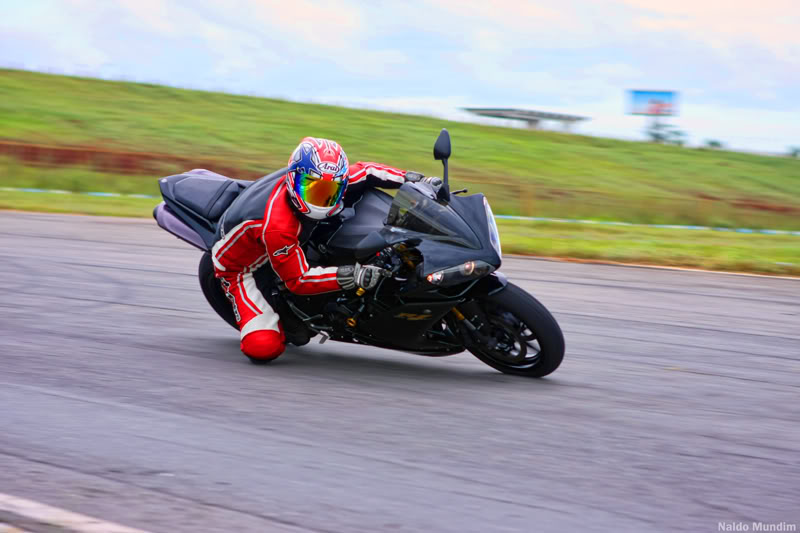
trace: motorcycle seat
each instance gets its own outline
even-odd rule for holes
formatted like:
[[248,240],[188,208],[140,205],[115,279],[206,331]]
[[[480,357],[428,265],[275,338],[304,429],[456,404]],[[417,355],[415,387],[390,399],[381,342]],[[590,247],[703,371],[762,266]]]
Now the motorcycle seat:
[[162,178],[159,182],[162,194],[165,199],[175,202],[190,210],[202,218],[212,223],[217,222],[223,213],[239,195],[244,190],[254,182],[242,180],[236,180],[205,169],[196,169],[184,173]]

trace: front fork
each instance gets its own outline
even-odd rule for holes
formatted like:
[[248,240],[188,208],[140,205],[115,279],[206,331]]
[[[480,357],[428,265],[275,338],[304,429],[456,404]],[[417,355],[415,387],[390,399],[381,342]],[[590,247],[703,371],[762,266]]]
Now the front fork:
[[[481,330],[487,322],[487,318],[485,314],[478,304],[474,300],[461,305],[462,310],[457,307],[453,307],[451,311],[466,346],[477,342],[486,348],[493,349],[496,345],[498,341],[494,338],[483,334]],[[465,315],[465,311],[469,316]]]

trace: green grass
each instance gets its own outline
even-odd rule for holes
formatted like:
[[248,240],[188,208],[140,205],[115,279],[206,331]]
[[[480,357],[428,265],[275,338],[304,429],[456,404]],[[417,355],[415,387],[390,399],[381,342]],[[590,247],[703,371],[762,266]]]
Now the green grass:
[[800,237],[785,235],[744,234],[709,230],[681,230],[662,228],[603,226],[579,224],[498,221],[504,253],[515,253],[557,257],[670,266],[693,267],[712,270],[737,271],[800,276]]
[[[717,270],[753,272],[800,276],[800,237],[790,236],[729,233],[716,231],[604,226],[589,226],[581,224],[543,223],[500,220],[499,225],[504,253],[689,267]],[[100,198],[77,194],[58,194],[0,191],[0,209],[4,209],[111,216],[150,217],[158,200],[133,198]]]
[[[454,185],[487,192],[499,213],[575,217],[645,222],[788,228],[800,229],[799,211],[792,212],[736,207],[730,203],[746,199],[779,208],[800,209],[800,160],[721,151],[692,149],[557,133],[503,128],[453,122],[424,117],[359,110],[157,86],[50,75],[14,70],[0,70],[0,138],[54,144],[84,145],[228,160],[245,169],[268,171],[284,165],[293,148],[303,135],[330,137],[342,143],[352,160],[374,160],[438,175],[442,168],[431,157],[432,142],[441,127],[448,127],[453,137],[452,173]],[[40,170],[40,180],[80,187],[79,180],[48,170]],[[140,187],[127,178],[119,186],[148,190],[152,187],[144,177]],[[0,185],[11,186],[18,177],[5,172]]]
[[0,209],[43,212],[127,217],[145,217],[152,216],[153,207],[160,201],[155,199],[120,197],[95,197],[79,194],[37,193],[32,193],[16,191],[6,191],[0,190]]
[[32,188],[62,190],[77,192],[114,192],[128,194],[146,194],[156,196],[160,195],[157,178],[153,176],[135,175],[123,175],[105,172],[101,172],[81,167],[52,167],[44,168],[27,165],[8,157],[0,157],[0,186],[16,188]]
[[[731,227],[744,226],[756,228],[796,229],[800,226],[796,217],[779,215],[766,211],[752,210],[743,212],[731,206],[725,206],[701,199],[654,198],[642,203],[636,196],[621,193],[615,198],[600,198],[590,195],[570,195],[556,202],[546,198],[525,197],[525,190],[513,184],[509,187],[490,185],[475,187],[470,184],[470,192],[482,191],[489,197],[495,213],[516,215],[525,214],[543,217],[572,218],[585,218],[599,220],[618,220],[640,223],[677,223]],[[81,167],[50,167],[44,168],[27,165],[8,157],[0,157],[0,187],[53,189],[80,192],[109,192],[160,195],[156,176],[115,174]]]
[[[465,186],[488,195],[496,213],[636,222],[800,229],[800,160],[721,151],[691,149],[548,132],[522,130],[450,122],[432,118],[288,102],[278,100],[0,69],[0,139],[46,144],[83,146],[167,154],[225,162],[228,166],[266,173],[284,165],[293,147],[305,135],[328,137],[342,142],[352,160],[374,160],[439,176],[442,167],[431,159],[431,146],[440,128],[448,127],[454,140],[451,173],[454,188]],[[800,275],[800,237],[642,228],[500,221],[504,252],[564,257]],[[119,175],[90,168],[66,167],[33,167],[8,157],[0,158],[0,186],[148,194],[158,195],[156,177],[181,170],[165,164],[161,175]],[[84,214],[149,217],[157,199],[99,198],[74,194],[34,194],[0,190],[0,208]],[[736,204],[743,200],[764,204],[762,210]]]

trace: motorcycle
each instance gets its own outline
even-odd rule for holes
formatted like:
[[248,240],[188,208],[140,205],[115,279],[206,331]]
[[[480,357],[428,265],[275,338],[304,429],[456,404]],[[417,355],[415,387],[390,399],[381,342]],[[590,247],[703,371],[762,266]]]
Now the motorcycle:
[[[372,264],[383,268],[384,276],[371,292],[361,289],[310,296],[296,296],[282,287],[269,268],[264,268],[259,287],[285,323],[298,324],[322,342],[329,340],[390,349],[428,356],[446,356],[468,351],[488,365],[504,373],[530,377],[544,377],[557,369],[563,360],[565,346],[562,332],[555,318],[536,298],[508,280],[499,270],[502,254],[499,234],[490,205],[483,194],[464,195],[467,189],[450,192],[448,173],[451,144],[448,130],[442,130],[434,146],[434,158],[443,164],[443,183],[437,190],[429,184],[406,182],[392,196],[378,189],[369,189],[336,217],[319,223],[300,240],[310,265]],[[220,218],[236,197],[255,182],[231,179],[208,171],[194,171],[160,179],[163,201],[153,210],[158,226],[204,252],[199,265],[200,286],[211,307],[229,324],[237,328],[233,310],[214,272],[210,253]],[[282,180],[286,168],[259,179]]]

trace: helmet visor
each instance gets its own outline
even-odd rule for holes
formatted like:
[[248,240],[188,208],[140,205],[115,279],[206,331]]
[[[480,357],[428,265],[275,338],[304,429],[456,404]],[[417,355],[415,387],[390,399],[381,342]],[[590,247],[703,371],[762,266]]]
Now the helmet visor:
[[312,206],[325,208],[335,206],[340,199],[344,190],[345,181],[338,181],[327,180],[315,177],[308,174],[302,174],[296,182],[296,193],[305,203]]

